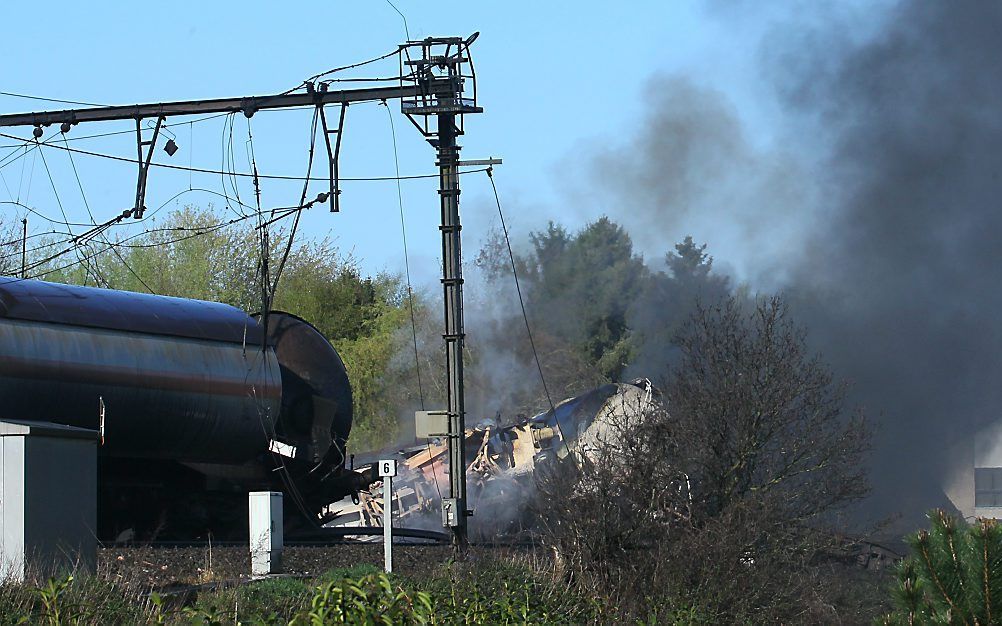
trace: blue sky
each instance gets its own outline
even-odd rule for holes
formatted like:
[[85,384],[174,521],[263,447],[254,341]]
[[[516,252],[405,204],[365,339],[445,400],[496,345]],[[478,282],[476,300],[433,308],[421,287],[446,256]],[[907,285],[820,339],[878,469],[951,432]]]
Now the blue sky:
[[[741,118],[751,144],[769,149],[782,125],[758,67],[761,38],[796,13],[788,4],[781,10],[750,9],[740,2],[583,2],[427,3],[399,0],[395,4],[405,14],[411,37],[482,33],[474,48],[483,114],[467,120],[463,158],[503,157],[497,180],[513,235],[519,239],[553,218],[575,228],[607,211],[615,218],[620,208],[593,197],[587,164],[591,155],[611,146],[626,147],[639,135],[652,102],[652,76],[684,76],[701,86],[720,91]],[[306,77],[326,69],[380,55],[405,39],[403,21],[387,2],[346,3],[176,2],[151,10],[129,3],[59,3],[44,14],[24,3],[6,7],[8,62],[3,69],[1,91],[110,104],[269,94],[291,88]],[[345,182],[340,215],[319,206],[304,214],[303,234],[334,238],[342,252],[358,258],[367,272],[403,270],[396,188],[392,182]],[[301,175],[305,172],[311,111],[262,112],[251,120],[256,158],[261,173]],[[341,164],[342,177],[393,175],[393,150],[386,110],[374,103],[349,108]],[[438,273],[438,201],[433,180],[402,183],[413,273],[421,284],[431,285]],[[75,157],[88,202],[99,221],[131,206],[135,192],[135,167],[79,155]],[[158,151],[156,160],[218,169],[227,143],[221,118],[172,128],[181,149],[171,160]],[[0,170],[7,187],[0,190],[52,217],[60,212],[41,159],[29,157]],[[482,173],[462,179],[467,259],[497,220],[489,185]],[[402,174],[433,173],[434,153],[392,105]],[[69,221],[88,220],[67,153],[46,148],[46,161]],[[156,207],[190,185],[220,191],[220,176],[154,170],[149,184],[147,206]],[[127,134],[77,142],[77,148],[134,157],[134,138]],[[298,202],[300,183],[264,181],[263,206],[288,206]],[[664,251],[693,224],[673,222],[655,241],[641,237],[640,249],[649,256]],[[233,146],[237,169],[247,171],[247,123],[236,117]],[[7,113],[65,107],[0,95],[0,111]],[[77,125],[68,137],[131,129],[131,122]],[[715,256],[740,271],[743,253],[724,235]],[[168,205],[220,203],[219,197],[189,192]],[[394,75],[395,60],[360,70],[360,76]],[[31,231],[53,228],[30,215]],[[2,212],[7,224],[19,216],[6,204]],[[246,179],[240,188],[241,198],[250,198],[253,190]],[[320,145],[314,174],[325,171]],[[7,130],[25,138],[30,128]],[[319,181],[311,195],[324,189]]]

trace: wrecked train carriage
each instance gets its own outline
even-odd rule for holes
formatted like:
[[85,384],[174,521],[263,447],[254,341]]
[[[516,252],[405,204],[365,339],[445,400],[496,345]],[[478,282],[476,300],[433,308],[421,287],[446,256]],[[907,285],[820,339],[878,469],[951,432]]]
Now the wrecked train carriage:
[[317,515],[323,506],[368,484],[368,475],[344,469],[344,447],[352,422],[351,390],[341,358],[314,326],[290,314],[270,312],[266,332],[261,320],[225,304],[3,277],[0,281],[0,401],[4,407],[2,419],[76,426],[104,433],[98,452],[98,536],[103,539],[128,536],[189,539],[211,532],[222,537],[246,534],[246,493],[253,490],[287,491],[287,519],[291,529]]
[[[490,422],[466,430],[463,439],[466,449],[469,502],[476,521],[477,513],[504,508],[509,515],[503,516],[516,526],[525,526],[519,514],[525,511],[525,487],[535,479],[537,470],[567,459],[569,455],[590,458],[602,444],[615,446],[618,430],[643,418],[659,401],[649,379],[639,379],[632,382],[607,384],[559,403],[553,409],[502,427]],[[439,515],[442,495],[448,493],[448,445],[439,439],[401,450],[400,474],[394,484],[394,509],[404,525],[427,525]],[[382,523],[382,498],[379,488],[370,493],[363,492],[358,503],[339,502],[330,506],[334,526],[376,526]],[[492,514],[492,523],[499,517]]]

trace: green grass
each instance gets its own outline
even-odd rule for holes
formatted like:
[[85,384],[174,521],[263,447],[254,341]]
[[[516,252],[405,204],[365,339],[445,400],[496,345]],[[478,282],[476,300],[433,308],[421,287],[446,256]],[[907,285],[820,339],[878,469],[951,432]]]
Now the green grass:
[[0,586],[0,626],[23,624],[281,624],[314,625],[335,623],[354,624],[579,624],[605,622],[602,604],[556,584],[523,566],[499,561],[481,562],[471,565],[450,564],[425,577],[387,576],[374,566],[362,565],[332,570],[315,579],[275,578],[198,593],[196,597],[150,595],[92,578],[67,578],[49,581],[40,587],[10,585]]

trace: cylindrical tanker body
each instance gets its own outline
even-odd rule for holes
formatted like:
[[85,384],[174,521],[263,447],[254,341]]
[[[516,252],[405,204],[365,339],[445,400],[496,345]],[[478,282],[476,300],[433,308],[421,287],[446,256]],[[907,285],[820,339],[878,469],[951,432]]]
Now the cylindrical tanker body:
[[362,475],[344,470],[345,446],[352,422],[351,392],[344,365],[328,341],[310,324],[290,314],[271,312],[266,322],[228,305],[194,300],[0,277],[0,419],[52,422],[98,430],[103,425],[104,441],[98,453],[104,535],[145,524],[159,532],[166,518],[179,527],[210,529],[219,536],[220,525],[239,526],[246,517],[231,510],[249,490],[280,489],[293,492],[289,498],[307,518],[365,483]]
[[114,456],[222,463],[243,463],[266,449],[278,415],[282,392],[277,359],[273,350],[261,348],[261,331],[256,320],[228,305],[100,289],[6,279],[0,283],[0,412],[3,418],[50,422],[97,429],[103,403],[105,444],[100,452]]

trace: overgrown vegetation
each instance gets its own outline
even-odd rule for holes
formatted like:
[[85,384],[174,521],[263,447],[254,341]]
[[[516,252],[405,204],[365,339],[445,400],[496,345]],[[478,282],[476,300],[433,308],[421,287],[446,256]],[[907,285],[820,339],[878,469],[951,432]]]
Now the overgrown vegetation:
[[387,576],[371,567],[336,570],[310,581],[287,578],[264,580],[240,586],[198,592],[193,601],[182,596],[163,596],[114,586],[93,580],[53,579],[38,588],[8,585],[0,586],[0,624],[38,623],[55,625],[60,624],[152,623],[169,624],[282,624],[311,625],[332,624],[575,624],[604,623],[612,614],[601,603],[511,562],[491,561],[472,567],[459,565],[443,566],[437,575],[418,579],[399,575]]
[[663,604],[673,612],[679,599],[698,617],[713,623],[756,623],[855,621],[829,599],[833,582],[825,576],[824,557],[838,547],[827,516],[863,496],[867,487],[861,464],[868,434],[860,416],[845,408],[843,391],[820,361],[805,351],[803,333],[792,323],[780,299],[763,300],[750,307],[732,297],[714,306],[700,306],[675,341],[682,355],[665,382],[663,407],[639,413],[645,407],[624,407],[610,417],[605,430],[586,453],[539,480],[538,519],[566,577],[587,588],[611,590],[619,607],[639,618]]

